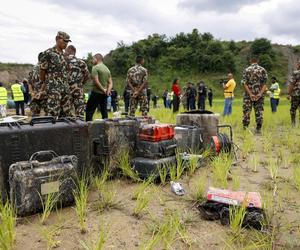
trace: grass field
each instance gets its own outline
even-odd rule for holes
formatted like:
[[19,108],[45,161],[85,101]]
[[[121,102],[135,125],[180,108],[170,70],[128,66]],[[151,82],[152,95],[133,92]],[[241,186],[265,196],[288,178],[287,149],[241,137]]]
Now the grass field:
[[[96,178],[88,188],[88,194],[85,188],[79,189],[78,197],[84,197],[76,201],[77,208],[73,207],[55,210],[41,223],[40,216],[36,215],[29,217],[17,219],[16,224],[8,208],[0,207],[0,221],[7,221],[5,230],[1,225],[0,234],[0,249],[10,249],[13,243],[13,249],[176,249],[300,249],[300,153],[300,127],[292,128],[290,124],[289,107],[289,102],[282,97],[276,114],[271,114],[269,100],[265,100],[264,122],[261,136],[254,135],[255,122],[252,114],[249,130],[244,131],[241,124],[242,114],[242,100],[238,99],[234,100],[233,115],[227,119],[220,116],[220,124],[232,124],[234,131],[234,142],[239,146],[236,150],[237,160],[229,159],[229,171],[218,171],[228,156],[221,155],[213,160],[206,160],[204,165],[198,170],[185,172],[179,179],[186,191],[186,196],[177,196],[170,192],[169,183],[161,184],[153,184],[151,180],[144,182],[137,182],[125,177],[111,180],[106,175],[101,178]],[[261,193],[266,214],[266,226],[263,232],[241,228],[240,223],[243,214],[243,210],[231,211],[232,224],[228,227],[221,225],[219,221],[206,221],[201,218],[199,212],[196,208],[196,204],[203,199],[207,186],[222,187],[236,190],[257,191]],[[149,110],[151,115],[161,122],[175,123],[176,117],[170,110],[162,108]],[[222,114],[223,106],[223,100],[214,100],[212,111]],[[124,162],[124,168],[128,165]]]

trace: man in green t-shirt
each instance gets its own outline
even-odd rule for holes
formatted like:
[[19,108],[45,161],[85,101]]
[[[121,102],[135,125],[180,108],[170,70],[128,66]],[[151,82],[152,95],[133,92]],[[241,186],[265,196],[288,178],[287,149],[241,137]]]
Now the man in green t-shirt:
[[86,121],[92,121],[94,112],[99,105],[100,107],[101,114],[103,119],[108,118],[107,107],[107,97],[111,95],[111,91],[113,84],[111,75],[110,71],[107,67],[103,62],[103,57],[100,53],[93,56],[93,63],[94,65],[92,69],[92,77],[94,85],[90,96],[87,103],[86,112]]

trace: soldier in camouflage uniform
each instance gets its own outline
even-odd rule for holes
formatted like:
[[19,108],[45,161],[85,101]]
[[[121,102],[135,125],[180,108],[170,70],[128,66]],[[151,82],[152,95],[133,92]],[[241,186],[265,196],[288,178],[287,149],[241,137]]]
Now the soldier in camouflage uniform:
[[55,46],[44,51],[40,61],[40,79],[43,83],[42,89],[45,89],[48,99],[47,98],[46,108],[47,114],[54,117],[71,116],[71,110],[70,95],[69,86],[67,80],[67,63],[64,57],[63,51],[67,46],[68,42],[71,42],[70,37],[66,32],[58,31],[56,38],[56,44]]
[[291,98],[291,106],[290,110],[291,118],[292,125],[295,126],[296,122],[296,114],[298,107],[300,111],[300,61],[298,61],[297,68],[292,74],[290,81],[289,90],[289,94]]
[[244,70],[243,75],[242,81],[244,84],[245,92],[243,102],[243,124],[244,128],[248,128],[250,121],[250,114],[253,106],[255,111],[256,123],[256,134],[260,134],[263,121],[264,99],[264,93],[266,89],[266,84],[268,76],[267,75],[267,71],[262,67],[258,65],[258,57],[253,56],[251,60],[251,65]]
[[42,51],[38,56],[38,62],[33,68],[31,72],[29,72],[28,85],[29,83],[29,89],[31,96],[30,108],[32,116],[39,116],[41,112],[42,108],[46,113],[46,95],[45,91],[42,91],[42,84],[40,80],[40,60],[42,56]]
[[70,91],[71,99],[71,104],[73,104],[75,109],[75,113],[76,117],[83,118],[84,118],[84,95],[83,84],[88,80],[89,74],[88,68],[86,63],[82,60],[78,58],[75,56],[76,52],[76,48],[72,45],[71,45],[66,48],[65,53],[67,63],[68,67],[68,82]]
[[127,73],[127,77],[126,81],[127,85],[131,90],[132,92],[130,102],[130,116],[135,116],[135,113],[137,108],[138,102],[140,105],[143,117],[147,115],[148,102],[147,97],[146,85],[147,85],[148,74],[147,69],[143,67],[144,63],[144,58],[140,56],[137,56],[136,61],[136,65],[130,68]]

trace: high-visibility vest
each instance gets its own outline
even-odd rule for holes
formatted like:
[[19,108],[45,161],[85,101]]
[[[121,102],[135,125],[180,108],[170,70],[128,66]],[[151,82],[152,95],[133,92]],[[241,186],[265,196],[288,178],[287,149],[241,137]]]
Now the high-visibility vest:
[[23,93],[21,89],[21,85],[16,83],[15,85],[14,83],[11,87],[13,96],[13,100],[16,101],[24,101],[24,97]]
[[6,88],[2,87],[0,87],[0,105],[6,105],[7,103],[7,92]]
[[84,99],[85,103],[87,103],[89,96],[89,94],[88,93],[84,93]]
[[273,94],[273,98],[275,99],[279,99],[280,91],[281,91],[279,87],[277,88],[279,89],[274,90]]

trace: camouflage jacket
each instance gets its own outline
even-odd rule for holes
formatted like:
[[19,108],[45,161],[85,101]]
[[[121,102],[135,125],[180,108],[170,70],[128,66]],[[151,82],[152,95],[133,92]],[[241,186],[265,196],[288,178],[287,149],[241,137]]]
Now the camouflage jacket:
[[35,92],[39,92],[41,89],[42,85],[40,81],[40,67],[39,63],[33,67],[32,71],[29,72],[28,82],[32,87],[34,91]]
[[297,71],[294,71],[292,75],[290,80],[290,84],[294,85],[293,86],[291,94],[291,96],[300,96],[300,70],[295,70]]
[[[133,87],[136,87],[141,85],[146,82],[147,83],[148,78],[148,74],[147,69],[143,67],[139,64],[137,64],[129,69],[127,73],[127,80],[126,78],[127,85],[127,87],[129,82],[131,83]],[[145,86],[145,92],[146,90],[146,84]]]
[[63,52],[59,52],[56,48],[55,46],[51,48],[50,48],[43,52],[43,54],[40,60],[40,65],[41,69],[45,70],[46,74],[46,86],[49,84],[67,84],[67,63],[64,57]]
[[[268,78],[267,71],[262,67],[255,63],[245,69],[243,73],[242,82],[247,85],[251,92],[255,95],[256,95],[260,92],[262,88],[266,83]],[[245,92],[245,96],[248,96],[248,94],[249,93]]]
[[75,84],[80,88],[82,88],[82,85],[85,83],[88,78],[89,73],[87,65],[84,61],[80,59],[73,55],[68,55],[70,56],[66,56],[67,65],[68,75],[68,84],[71,86]]

